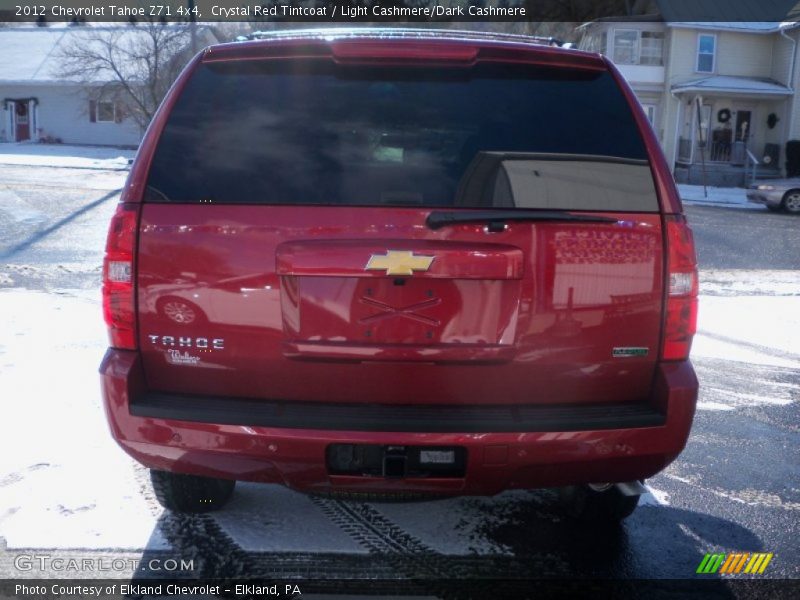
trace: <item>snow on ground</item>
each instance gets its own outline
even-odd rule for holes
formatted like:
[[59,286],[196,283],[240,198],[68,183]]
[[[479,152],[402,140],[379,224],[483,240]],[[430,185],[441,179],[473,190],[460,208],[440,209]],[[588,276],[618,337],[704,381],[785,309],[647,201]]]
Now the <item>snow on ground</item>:
[[[39,227],[48,221],[49,216],[43,212],[32,207],[30,203],[26,202],[15,190],[6,188],[0,188],[0,218],[0,222],[6,223],[9,222],[30,227]],[[0,234],[0,239],[2,239],[2,234]]]
[[22,143],[0,143],[0,164],[11,165],[40,166],[73,168],[117,170],[127,168],[129,160],[135,156],[136,151],[112,147],[88,146],[78,146],[63,144],[45,144],[29,142]]
[[648,484],[644,486],[647,488],[647,492],[640,497],[639,506],[669,506],[669,494],[665,492],[652,487],[652,486]]
[[760,210],[765,210],[763,206],[755,203],[748,203],[744,188],[715,187],[711,186],[707,187],[707,196],[704,192],[704,187],[701,185],[677,184],[681,200],[689,203],[717,205],[736,208],[742,208]]
[[788,270],[701,270],[700,275],[700,290],[698,324],[698,333],[693,342],[692,357],[714,358],[787,368],[800,368],[800,312],[796,309],[800,303],[800,272]]
[[738,296],[742,295],[755,296],[800,296],[800,271],[792,270],[759,270],[737,269],[705,269],[700,271],[700,291],[701,295],[722,296]]
[[233,499],[226,509],[216,514],[215,519],[222,529],[235,540],[239,546],[248,551],[299,552],[308,551],[309,547],[320,552],[357,554],[367,552],[345,532],[316,507],[311,497],[276,484],[243,483],[239,482]]
[[114,549],[167,547],[159,534],[153,535],[158,514],[142,497],[132,461],[112,442],[100,403],[98,367],[107,345],[98,292],[65,292],[48,294],[19,289],[0,291],[0,388],[7,415],[0,423],[0,535],[10,547]]
[[[543,499],[524,490],[510,490],[493,497],[458,497],[425,502],[395,503],[383,503],[375,505],[380,513],[438,553],[451,555],[466,554],[490,555],[511,554],[509,549],[487,538],[485,532],[513,519],[513,513],[522,505],[537,506]],[[559,521],[559,516],[547,509],[546,517]]]
[[800,347],[797,342],[800,338],[800,313],[797,309],[800,300],[799,296],[748,296],[726,297],[701,295],[699,302],[698,331],[692,345],[692,357],[704,357],[789,368],[800,369]]

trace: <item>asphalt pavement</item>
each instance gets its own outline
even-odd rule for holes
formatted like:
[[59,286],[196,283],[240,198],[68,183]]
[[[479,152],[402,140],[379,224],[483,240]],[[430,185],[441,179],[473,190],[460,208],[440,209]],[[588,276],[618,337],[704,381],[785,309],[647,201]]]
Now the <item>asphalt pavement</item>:
[[[667,470],[647,482],[651,490],[633,516],[617,529],[599,531],[566,520],[552,490],[508,492],[493,498],[463,498],[411,503],[366,503],[307,497],[277,486],[241,484],[230,507],[220,514],[186,517],[163,512],[154,500],[145,473],[111,442],[102,419],[96,370],[106,342],[99,307],[100,262],[107,225],[124,180],[125,172],[0,165],[0,315],[0,395],[5,402],[0,463],[0,577],[90,577],[97,574],[53,567],[21,569],[18,557],[39,553],[59,557],[140,560],[171,556],[193,561],[189,577],[245,576],[300,580],[315,578],[340,580],[338,592],[364,593],[341,582],[351,577],[371,578],[385,590],[424,596],[450,596],[454,585],[491,598],[490,579],[537,578],[692,579],[705,553],[766,552],[774,554],[764,578],[800,578],[800,349],[800,218],[760,211],[693,206],[686,210],[697,243],[701,272],[701,323],[692,358],[702,385],[694,429],[685,451]],[[134,567],[105,570],[104,576],[131,577]],[[136,580],[155,575],[135,572]]]

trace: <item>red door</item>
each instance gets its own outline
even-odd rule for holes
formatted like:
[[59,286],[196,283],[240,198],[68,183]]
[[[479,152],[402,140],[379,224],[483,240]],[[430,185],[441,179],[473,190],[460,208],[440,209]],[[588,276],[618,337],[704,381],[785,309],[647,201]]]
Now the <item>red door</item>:
[[29,112],[28,107],[28,103],[24,102],[15,102],[15,119],[16,129],[15,140],[18,141],[30,140]]

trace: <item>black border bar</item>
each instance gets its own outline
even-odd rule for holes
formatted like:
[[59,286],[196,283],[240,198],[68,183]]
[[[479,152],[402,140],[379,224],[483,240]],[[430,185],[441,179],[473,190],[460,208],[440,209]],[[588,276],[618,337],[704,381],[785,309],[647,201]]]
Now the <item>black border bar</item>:
[[295,402],[149,392],[133,400],[128,408],[133,416],[205,423],[298,429],[389,432],[435,433],[466,433],[547,432],[621,429],[662,426],[667,418],[648,403],[626,403],[565,406],[515,405],[395,405],[360,403]]

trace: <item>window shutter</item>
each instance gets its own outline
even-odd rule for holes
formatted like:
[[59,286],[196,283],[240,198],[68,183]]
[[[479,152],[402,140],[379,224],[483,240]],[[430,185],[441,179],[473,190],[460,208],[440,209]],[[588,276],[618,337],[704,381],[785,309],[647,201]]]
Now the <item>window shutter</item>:
[[117,123],[121,123],[124,117],[123,108],[123,107],[122,103],[117,102],[116,104],[115,102],[115,122]]
[[90,100],[89,103],[89,118],[92,123],[96,122],[96,101],[94,100]]

